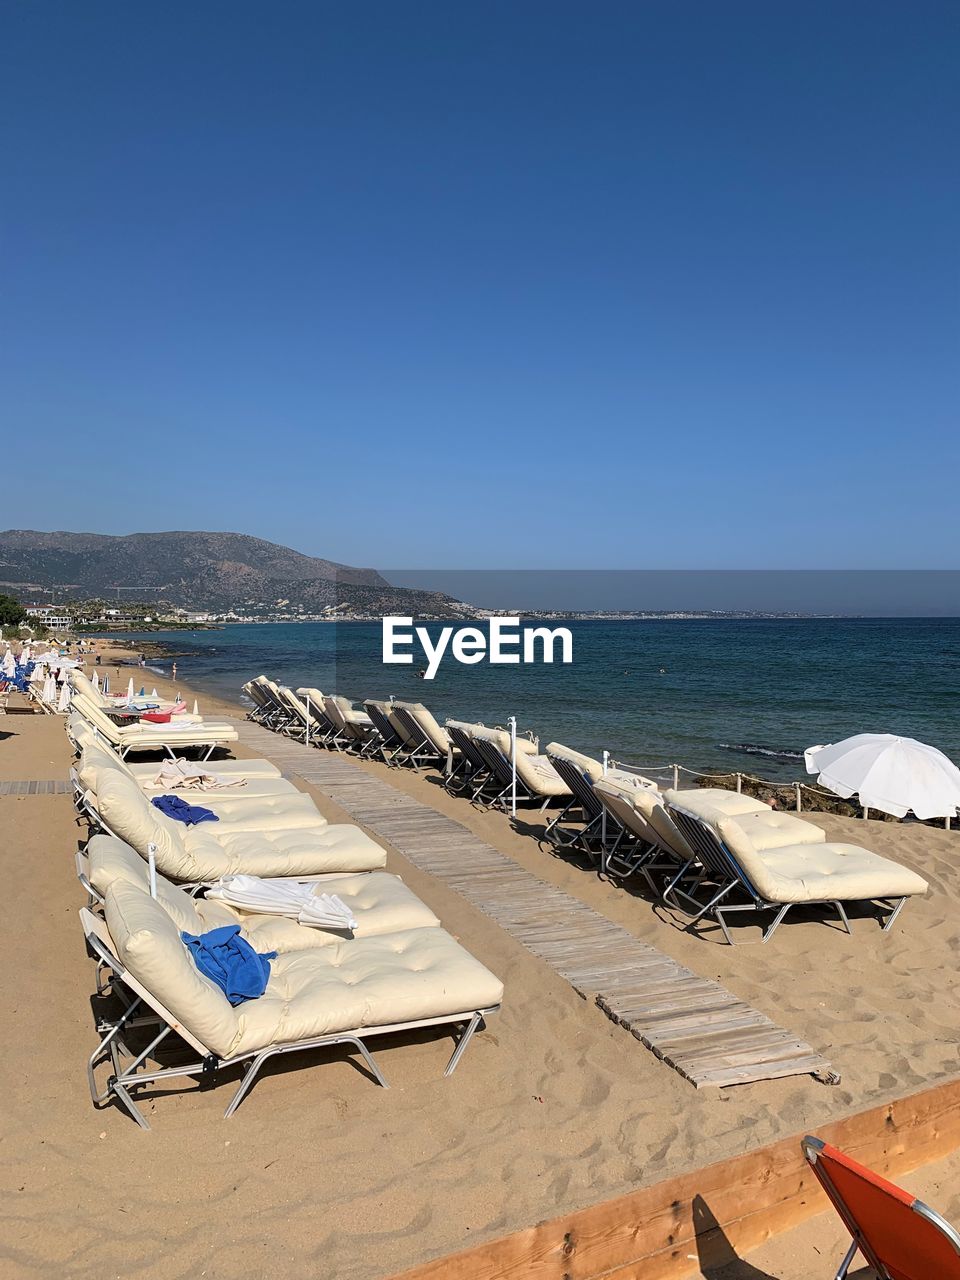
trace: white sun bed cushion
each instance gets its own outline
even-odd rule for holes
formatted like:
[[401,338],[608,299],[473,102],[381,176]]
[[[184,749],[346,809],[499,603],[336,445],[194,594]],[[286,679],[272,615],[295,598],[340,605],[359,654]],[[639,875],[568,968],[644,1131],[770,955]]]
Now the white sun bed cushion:
[[[275,794],[241,796],[228,791],[212,792],[167,787],[152,789],[153,794],[176,794],[187,802],[208,809],[218,816],[218,831],[320,829],[328,825],[311,798],[292,787]],[[85,789],[97,797],[104,777],[111,772],[122,772],[113,761],[90,765],[88,748],[84,752],[77,776]],[[135,779],[129,779],[142,791]]]
[[[316,883],[316,891],[333,895],[341,899],[358,924],[350,936],[357,939],[406,930],[439,927],[440,921],[428,907],[397,877],[384,872],[373,872],[356,875],[328,877]],[[308,949],[346,938],[344,933],[301,925],[293,919],[273,916],[256,916],[240,912],[238,919],[250,941],[261,951],[276,950],[282,953]]]
[[747,795],[719,788],[691,788],[687,790],[668,790],[663,794],[667,805],[676,805],[688,813],[696,817],[701,817],[705,811],[713,817],[717,811],[726,815],[735,816],[740,814],[766,812],[770,810],[770,805]]
[[637,786],[632,782],[624,785],[614,777],[609,775],[594,786],[616,818],[630,831],[641,839],[657,845],[685,862],[695,856],[667,810],[660,794],[652,787]]
[[[233,778],[239,778],[283,781],[281,771],[267,759],[243,759],[219,760],[208,762],[209,772]],[[135,763],[127,763],[131,773],[141,781],[141,785],[155,776],[158,768],[156,763]]]
[[221,1058],[342,1032],[451,1015],[500,1005],[502,983],[440,928],[415,929],[368,938],[336,942],[331,946],[279,956],[271,962],[271,975],[264,995],[233,1008],[215,985],[199,973],[179,934],[176,924],[162,906],[141,889],[118,880],[105,895],[105,919],[120,961],[188,1031]]
[[[489,728],[478,723],[468,722],[463,722],[453,719],[448,719],[445,724],[460,729],[470,737],[479,736],[485,737],[490,741],[494,742],[509,760],[511,749],[510,733],[502,729]],[[527,737],[518,735],[516,741],[518,754],[535,755],[538,751],[537,745]]]
[[535,755],[518,753],[516,765],[517,776],[534,795],[545,797],[558,797],[571,795],[570,789],[557,772],[546,755]]
[[[727,814],[716,806],[705,804],[701,801],[698,806],[697,817],[718,832],[724,817],[735,817],[738,843],[742,837],[748,840],[753,850],[760,851],[793,845],[823,843],[826,838],[823,829],[792,814],[769,809],[755,813]],[[682,803],[678,806],[690,813],[686,804]]]
[[727,817],[720,822],[719,833],[760,895],[771,902],[791,903],[865,900],[919,895],[927,891],[927,883],[913,871],[859,846],[836,842],[790,845],[758,852],[740,827],[737,818]]
[[558,758],[571,764],[580,770],[591,783],[596,783],[604,778],[609,779],[623,787],[645,787],[657,790],[656,783],[640,775],[621,770],[609,768],[605,776],[601,762],[560,743],[552,742],[545,747],[545,753],[548,758]]
[[190,827],[170,819],[154,808],[133,780],[115,771],[105,771],[97,797],[97,810],[109,829],[146,858],[148,843],[157,844],[156,867],[172,880],[209,883],[226,875],[242,873],[263,876],[310,876],[333,872],[357,872],[380,869],[386,864],[384,850],[354,825],[326,825],[321,828],[253,832],[217,830],[221,823],[205,823]]
[[[213,898],[195,898],[158,872],[156,895],[181,930],[198,933],[224,925],[241,924],[245,936],[258,950],[288,952],[326,945],[345,938],[344,932],[302,925],[291,918],[245,913]],[[326,877],[316,883],[316,891],[339,896],[357,921],[357,928],[350,936],[358,938],[413,928],[439,927],[439,920],[398,877],[382,872]],[[98,833],[86,845],[89,881],[102,897],[118,879],[149,891],[149,870],[144,858],[121,840]]]
[[238,740],[238,733],[234,727],[226,724],[201,722],[197,724],[180,726],[172,722],[164,724],[152,725],[139,723],[121,728],[99,709],[78,695],[71,704],[111,742],[124,746],[135,745],[144,750],[161,750],[166,743],[172,746],[200,746]]
[[754,849],[761,852],[791,845],[824,843],[826,839],[825,831],[812,822],[805,821],[794,815],[771,810],[763,813],[736,815],[736,822]]
[[[157,785],[154,780],[168,761],[136,764],[122,759],[105,743],[90,732],[91,736],[82,740],[80,759],[77,766],[78,778],[85,790],[96,791],[96,768],[115,768],[133,778],[148,795],[165,793],[171,790],[170,784]],[[222,776],[229,780],[244,779],[244,786],[213,787],[208,790],[189,788],[173,788],[186,798],[202,796],[208,798],[247,799],[260,796],[288,797],[302,795],[292,783],[285,781],[275,769],[273,774],[247,777],[238,770],[229,770],[225,766],[236,766],[239,761],[221,761],[199,764],[187,760],[188,765]],[[267,761],[251,763],[261,763],[273,768]]]

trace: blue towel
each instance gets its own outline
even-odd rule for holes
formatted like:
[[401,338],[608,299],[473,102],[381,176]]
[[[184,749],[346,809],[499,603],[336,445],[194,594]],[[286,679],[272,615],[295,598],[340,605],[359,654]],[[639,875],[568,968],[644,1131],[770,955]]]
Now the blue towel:
[[270,961],[278,955],[276,951],[260,954],[240,935],[240,925],[219,927],[198,936],[182,932],[181,937],[191,953],[198,969],[223,991],[232,1006],[262,996],[270,976]]
[[169,794],[152,797],[152,804],[168,817],[189,825],[193,825],[206,821],[218,821],[220,817],[212,811],[203,807],[189,804],[179,796]]

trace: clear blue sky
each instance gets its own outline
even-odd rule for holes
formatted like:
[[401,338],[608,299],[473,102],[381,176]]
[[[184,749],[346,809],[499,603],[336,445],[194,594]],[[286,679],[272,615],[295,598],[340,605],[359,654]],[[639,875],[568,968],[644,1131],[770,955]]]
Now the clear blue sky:
[[5,468],[0,526],[125,531],[173,528],[238,529],[348,563],[424,566],[958,566],[958,300],[960,4],[866,0],[444,3],[12,3],[3,6],[0,63],[0,408]]

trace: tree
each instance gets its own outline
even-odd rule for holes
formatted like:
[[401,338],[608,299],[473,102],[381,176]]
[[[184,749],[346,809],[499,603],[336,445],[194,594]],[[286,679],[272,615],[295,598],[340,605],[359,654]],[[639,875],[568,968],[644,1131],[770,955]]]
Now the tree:
[[4,594],[0,594],[0,626],[15,626],[24,622],[27,617],[27,613],[24,607],[14,597]]

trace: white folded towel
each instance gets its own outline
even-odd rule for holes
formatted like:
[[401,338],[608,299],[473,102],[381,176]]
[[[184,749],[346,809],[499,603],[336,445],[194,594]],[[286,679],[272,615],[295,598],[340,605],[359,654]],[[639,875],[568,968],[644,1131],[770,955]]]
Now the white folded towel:
[[246,779],[219,775],[183,758],[163,761],[153,785],[178,789],[209,790],[246,786]]

